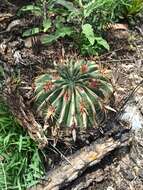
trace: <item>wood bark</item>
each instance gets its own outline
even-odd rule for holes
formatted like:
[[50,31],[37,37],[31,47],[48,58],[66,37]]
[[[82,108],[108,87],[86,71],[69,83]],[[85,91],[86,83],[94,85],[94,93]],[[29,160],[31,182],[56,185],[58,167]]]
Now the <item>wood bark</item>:
[[95,142],[89,146],[82,149],[67,159],[70,161],[68,163],[62,162],[61,165],[49,172],[45,178],[38,184],[34,187],[33,187],[28,190],[57,190],[64,189],[80,176],[86,171],[86,169],[97,164],[107,155],[112,151],[122,146],[128,145],[130,141],[128,137],[124,139],[124,135],[122,134],[121,138],[117,140],[114,140],[114,138],[102,139],[99,143]]

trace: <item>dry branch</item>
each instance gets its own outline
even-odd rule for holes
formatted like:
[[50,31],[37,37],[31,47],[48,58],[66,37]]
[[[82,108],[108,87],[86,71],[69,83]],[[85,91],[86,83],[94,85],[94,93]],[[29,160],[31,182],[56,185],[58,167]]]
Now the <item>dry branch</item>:
[[96,142],[95,142],[88,147],[86,147],[82,149],[77,153],[76,153],[68,159],[70,161],[70,165],[69,163],[63,163],[58,167],[49,172],[44,180],[36,186],[28,190],[58,190],[67,186],[77,178],[89,167],[93,166],[97,164],[108,154],[115,149],[120,147],[123,146],[128,145],[129,141],[129,138],[123,138],[123,135],[119,140],[115,140],[112,138],[106,139],[102,139],[102,141],[97,144]]
[[16,118],[21,126],[26,129],[31,138],[37,143],[39,148],[44,148],[47,144],[48,143],[42,127],[35,119],[34,115],[32,113],[29,109],[27,105],[24,103],[24,99],[23,98],[18,92],[14,84],[13,83],[12,85],[10,80],[8,83],[7,81],[6,87],[4,91],[4,96],[9,107],[13,114]]

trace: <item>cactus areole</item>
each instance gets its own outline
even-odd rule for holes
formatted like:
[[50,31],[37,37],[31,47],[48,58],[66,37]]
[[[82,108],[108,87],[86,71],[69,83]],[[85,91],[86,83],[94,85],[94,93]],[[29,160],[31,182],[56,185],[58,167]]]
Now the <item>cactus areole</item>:
[[98,65],[93,62],[87,62],[82,60],[78,61],[70,61],[60,68],[57,68],[57,73],[55,74],[50,73],[39,76],[35,79],[34,84],[35,87],[34,92],[36,109],[39,116],[43,118],[44,122],[48,123],[50,119],[55,125],[60,127],[60,128],[64,127],[75,128],[84,128],[82,129],[94,127],[102,121],[105,113],[104,105],[106,105],[113,92],[113,88],[108,77],[100,70]]

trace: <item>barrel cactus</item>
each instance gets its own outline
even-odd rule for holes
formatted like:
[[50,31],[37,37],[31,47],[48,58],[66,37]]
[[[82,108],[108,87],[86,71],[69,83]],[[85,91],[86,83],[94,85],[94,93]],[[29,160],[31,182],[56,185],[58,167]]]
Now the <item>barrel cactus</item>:
[[113,88],[108,77],[106,77],[106,70],[100,70],[98,65],[93,62],[88,62],[82,60],[78,61],[73,60],[61,66],[61,68],[56,68],[57,72],[53,73],[48,73],[37,77],[34,82],[34,92],[36,109],[39,116],[43,118],[44,122],[47,123],[52,120],[52,123],[54,123],[60,127],[81,128],[86,129],[84,128],[95,127],[103,118],[105,109],[104,105],[106,105],[113,92]]

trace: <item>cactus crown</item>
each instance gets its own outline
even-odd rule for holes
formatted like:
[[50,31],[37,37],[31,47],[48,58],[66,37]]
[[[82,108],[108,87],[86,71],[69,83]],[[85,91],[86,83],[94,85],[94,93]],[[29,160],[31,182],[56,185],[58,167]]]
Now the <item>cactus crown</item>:
[[97,65],[93,62],[87,62],[82,60],[78,61],[73,60],[66,64],[61,68],[57,68],[57,73],[52,74],[44,74],[36,78],[34,83],[35,87],[35,101],[37,108],[37,113],[44,118],[44,122],[51,120],[56,124],[61,127],[79,127],[83,128],[92,127],[96,126],[103,118],[104,114],[104,105],[107,101],[113,92],[113,88],[109,80],[105,75],[106,71],[102,72]]

